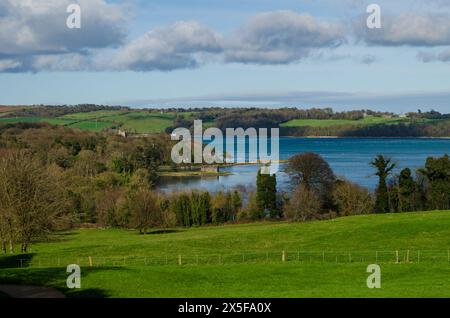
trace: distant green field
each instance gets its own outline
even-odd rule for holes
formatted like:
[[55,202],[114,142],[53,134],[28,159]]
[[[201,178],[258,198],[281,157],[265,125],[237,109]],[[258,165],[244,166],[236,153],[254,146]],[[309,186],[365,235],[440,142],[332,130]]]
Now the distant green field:
[[363,119],[359,120],[326,120],[304,119],[297,119],[286,122],[281,125],[283,127],[303,127],[307,126],[312,127],[323,127],[344,126],[348,125],[359,126],[371,125],[380,124],[387,124],[408,123],[410,120],[407,118],[387,118],[368,116]]
[[[95,111],[97,112],[81,113],[72,114],[64,116],[64,118],[82,120],[89,120],[96,119],[100,122],[105,122],[109,123],[109,127],[113,123],[120,124],[122,129],[126,129],[138,133],[153,133],[164,132],[167,127],[171,126],[176,115],[175,113],[160,113],[141,111]],[[85,129],[89,129],[90,125],[86,125]],[[188,116],[188,113],[183,113],[184,116]],[[108,128],[108,125],[104,126]]]
[[[176,115],[175,113],[160,113],[141,111],[98,111],[92,112],[71,114],[56,118],[26,117],[4,118],[0,117],[0,122],[10,123],[23,122],[31,123],[38,122],[45,122],[56,125],[63,125],[75,128],[93,131],[99,131],[114,126],[119,126],[123,129],[138,133],[155,133],[164,132],[166,128],[171,126]],[[186,117],[193,113],[186,112],[181,114]]]
[[[187,229],[181,228],[140,236],[136,231],[88,229],[56,234],[49,243],[35,244],[28,256],[12,257],[0,256],[0,283],[18,283],[54,286],[64,291],[70,296],[149,297],[450,297],[450,286],[448,279],[450,272],[449,250],[450,246],[450,211],[396,214],[368,215],[305,223],[272,222],[238,225],[215,226]],[[65,287],[65,266],[71,262],[82,265],[82,289],[68,291]],[[374,263],[380,264],[382,271],[382,288],[377,291],[366,288],[366,266]],[[30,263],[24,262],[23,268],[12,268],[18,266],[18,258],[31,258]],[[88,267],[88,256],[92,256],[93,268]],[[282,262],[282,251],[285,251],[285,262]],[[181,259],[182,265],[177,265]]]
[[119,115],[125,115],[130,112],[129,111],[123,110],[100,110],[102,111],[84,112],[76,113],[67,115],[60,117],[63,118],[81,120],[101,119],[101,118],[114,116]]
[[165,114],[142,112],[132,112],[124,118],[118,118],[114,121],[119,121],[123,124],[122,128],[134,131],[138,133],[144,133],[163,132],[166,128],[171,126],[175,117],[175,114],[171,114],[163,113]]
[[12,118],[0,118],[0,123],[16,123],[18,122],[31,123],[46,122],[55,125],[70,125],[76,122],[75,120],[66,119],[60,118],[53,118],[31,117],[14,117]]
[[114,126],[114,123],[110,122],[98,121],[92,121],[86,120],[88,121],[79,121],[72,124],[68,125],[70,128],[74,128],[99,132],[106,128],[108,128]]

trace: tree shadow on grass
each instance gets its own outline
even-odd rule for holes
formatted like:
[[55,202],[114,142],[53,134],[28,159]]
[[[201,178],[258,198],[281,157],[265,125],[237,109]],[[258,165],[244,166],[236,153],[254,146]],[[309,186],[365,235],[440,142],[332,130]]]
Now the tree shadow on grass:
[[10,255],[4,256],[0,256],[0,268],[15,268],[28,267],[35,254],[33,253],[29,253],[27,254]]
[[47,239],[38,242],[42,243],[59,242],[69,241],[72,238],[70,237],[78,234],[78,233],[74,231],[63,231],[59,232],[56,232],[51,234]]
[[[24,285],[52,287],[59,290],[68,297],[73,298],[105,298],[110,296],[110,294],[107,290],[100,288],[91,288],[69,289],[66,284],[66,280],[69,274],[66,271],[66,267],[61,267],[57,268],[23,268],[5,269],[0,272],[0,284]],[[83,286],[83,279],[94,273],[99,272],[109,271],[113,272],[119,270],[123,271],[127,269],[114,267],[103,267],[99,268],[82,268],[81,274],[82,288]]]
[[162,229],[160,230],[155,230],[148,232],[145,233],[145,235],[152,235],[165,234],[169,234],[181,232],[180,230],[170,229]]

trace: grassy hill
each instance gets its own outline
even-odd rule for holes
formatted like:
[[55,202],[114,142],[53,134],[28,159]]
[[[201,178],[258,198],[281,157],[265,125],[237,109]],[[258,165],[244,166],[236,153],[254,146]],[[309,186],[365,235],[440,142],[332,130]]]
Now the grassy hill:
[[[368,137],[421,137],[447,137],[450,120],[428,119],[416,119],[397,117],[368,116],[359,120],[329,119],[296,119],[284,122],[280,119],[272,124],[279,125],[281,136],[336,136],[347,137],[351,136]],[[63,125],[69,127],[98,132],[103,130],[120,128],[137,134],[161,133],[174,124],[174,119],[178,116],[182,116],[189,121],[203,116],[198,111],[188,112],[176,112],[116,109],[76,112],[53,117],[47,114],[50,110],[43,111],[42,115],[35,115],[38,111],[25,113],[20,112],[17,118],[11,111],[11,107],[0,107],[0,123],[34,122],[45,122],[55,125]],[[219,127],[223,124],[220,119],[210,119],[207,115],[202,127],[207,128],[215,125]],[[246,116],[249,122],[256,120],[253,124],[259,125],[257,113]],[[234,120],[226,123],[232,127],[236,125],[246,126],[246,121],[238,123]],[[59,114],[64,111],[58,109]]]
[[[70,263],[80,264],[82,268],[82,289],[66,291],[71,296],[154,297],[392,297],[421,297],[425,296],[450,297],[450,285],[448,279],[450,272],[449,251],[450,245],[450,211],[435,212],[356,216],[308,223],[264,223],[156,231],[151,234],[139,235],[136,231],[87,229],[56,234],[50,242],[35,244],[30,255],[17,257],[0,257],[0,283],[11,282],[54,286],[65,291],[65,266]],[[380,264],[382,269],[382,287],[379,291],[366,288],[366,266],[374,263]],[[22,258],[22,268],[12,268],[20,266],[18,260]],[[283,250],[285,254],[285,262],[281,262]],[[93,267],[88,267],[90,255]]]
[[[140,111],[110,110],[100,110],[102,111],[84,112],[76,113],[54,118],[36,117],[18,117],[4,118],[0,117],[0,123],[7,123],[28,122],[26,123],[44,122],[56,125],[63,125],[68,127],[94,131],[101,131],[105,129],[119,126],[123,129],[138,133],[157,133],[164,132],[167,127],[171,126],[175,117],[175,113],[161,113]],[[187,112],[183,114],[187,116]]]
[[409,123],[411,119],[405,118],[389,118],[370,116],[368,116],[363,119],[359,120],[336,120],[332,119],[328,120],[306,119],[297,119],[289,121],[285,123],[281,124],[281,127],[318,127],[323,128],[323,127],[346,126],[361,126],[385,124]]

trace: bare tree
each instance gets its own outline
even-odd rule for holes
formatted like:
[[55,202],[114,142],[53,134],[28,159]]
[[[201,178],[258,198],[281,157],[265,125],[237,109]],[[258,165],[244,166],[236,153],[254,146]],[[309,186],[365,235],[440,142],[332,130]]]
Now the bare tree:
[[164,222],[164,219],[157,195],[148,190],[140,190],[129,195],[129,200],[128,205],[131,215],[131,225],[140,231],[141,234],[145,234],[149,228],[162,226]]
[[39,161],[34,158],[30,152],[23,150],[8,153],[0,159],[0,200],[0,208],[2,228],[6,230],[10,243],[11,250],[16,239],[21,245],[21,253],[27,252],[28,247],[34,240],[45,238],[61,219],[67,210],[67,207],[62,190],[59,186],[58,180],[51,174],[47,170]]
[[338,181],[333,192],[333,198],[336,205],[340,214],[346,216],[351,215],[368,214],[373,212],[374,203],[374,199],[369,190],[348,181]]
[[331,195],[336,178],[329,164],[319,155],[315,153],[301,153],[303,154],[298,154],[290,158],[285,170],[292,176],[294,183],[302,185],[305,189],[313,192],[318,198],[322,204],[323,207],[329,207],[332,202]]
[[308,189],[304,185],[300,185],[294,192],[291,197],[286,207],[286,217],[295,221],[300,221],[304,222],[313,219],[321,210],[321,205],[320,201],[317,196],[314,192]]

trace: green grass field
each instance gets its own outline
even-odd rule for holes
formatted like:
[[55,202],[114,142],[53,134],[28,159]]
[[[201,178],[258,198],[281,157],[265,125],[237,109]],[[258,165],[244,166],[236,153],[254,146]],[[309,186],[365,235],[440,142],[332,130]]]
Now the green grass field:
[[[100,131],[115,126],[119,126],[130,131],[140,133],[157,133],[164,132],[166,128],[171,126],[176,115],[175,113],[153,113],[142,111],[98,111],[83,113],[77,113],[55,118],[29,117],[0,118],[0,123],[9,123],[24,122],[28,123],[45,122],[55,125],[62,125],[74,128],[93,131]],[[183,113],[184,116],[189,116],[191,113]]]
[[292,120],[282,124],[281,127],[303,127],[307,126],[312,127],[323,127],[344,126],[348,125],[355,126],[361,126],[381,124],[388,124],[407,123],[411,121],[407,118],[387,118],[368,116],[363,119],[359,120],[326,120],[304,119],[298,119]]
[[[139,235],[136,231],[87,229],[55,234],[50,242],[33,245],[29,255],[0,257],[0,283],[15,283],[54,286],[74,297],[90,296],[107,297],[450,297],[450,265],[448,251],[450,247],[450,211],[357,216],[307,223],[262,223],[205,227],[154,232],[146,235]],[[82,268],[82,290],[65,290],[65,266],[71,263],[81,264]],[[374,263],[380,264],[382,271],[382,288],[377,291],[366,288],[366,266]],[[93,267],[88,267],[90,255]],[[19,259],[28,259],[23,261],[20,269]],[[285,262],[281,261],[285,250]]]
[[[173,121],[177,115],[176,113],[170,112],[164,113],[141,111],[115,110],[103,110],[97,111],[71,114],[56,118],[27,117],[9,118],[0,117],[0,123],[4,122],[8,123],[23,122],[46,122],[56,125],[62,125],[70,127],[98,132],[108,128],[117,127],[140,134],[151,133],[160,133],[173,124]],[[411,123],[410,119],[406,118],[385,118],[372,116],[368,116],[361,120],[321,120],[297,119],[281,124],[281,127],[311,127],[320,128],[344,126],[362,126],[382,124],[386,124]],[[195,116],[195,112],[184,112],[178,114],[185,117]],[[204,122],[202,127],[207,128],[212,126],[214,122]],[[431,122],[428,120],[423,120],[420,122]]]
[[60,125],[69,126],[77,122],[76,120],[67,119],[63,118],[53,118],[31,117],[18,117],[6,118],[0,117],[0,123],[15,123],[19,122],[28,123],[35,123],[44,122],[55,125]]

